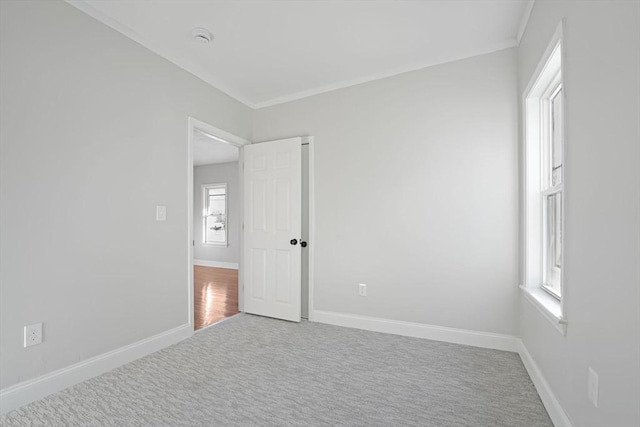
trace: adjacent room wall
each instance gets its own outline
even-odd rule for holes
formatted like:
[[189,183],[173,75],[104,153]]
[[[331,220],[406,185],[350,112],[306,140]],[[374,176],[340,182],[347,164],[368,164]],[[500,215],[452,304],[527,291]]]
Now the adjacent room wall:
[[[566,288],[564,294],[568,322],[566,336],[562,336],[525,298],[520,298],[520,333],[525,344],[553,391],[575,426],[640,426],[640,89],[640,3],[636,1],[537,1],[519,49],[519,83],[521,96],[560,20],[566,19],[565,71],[566,121],[567,133],[565,187],[566,195],[565,240],[564,260]],[[587,399],[587,367],[592,367],[599,375],[599,404],[597,409]]]
[[[252,115],[251,110],[178,67],[66,3],[58,1],[0,1],[0,235],[0,348],[0,389],[186,324],[187,320],[188,231],[187,226],[187,116],[191,116],[250,140]],[[40,345],[22,349],[23,326],[44,321],[44,342]],[[167,222],[155,222],[156,205],[167,205]]]
[[[239,178],[238,162],[232,162],[219,164],[198,166],[194,167],[194,243],[194,260],[199,260],[238,264],[240,257],[239,245],[240,241]],[[203,207],[202,192],[202,185],[227,183],[227,210],[228,246],[212,246],[203,244],[203,226],[202,211]]]
[[[518,269],[518,226],[516,109],[516,50],[510,49],[428,68],[256,111],[254,115],[254,142],[300,135],[313,135],[315,139],[315,223],[316,227],[315,286],[315,309],[498,333],[515,334]],[[368,284],[368,297],[358,296],[358,283]]]

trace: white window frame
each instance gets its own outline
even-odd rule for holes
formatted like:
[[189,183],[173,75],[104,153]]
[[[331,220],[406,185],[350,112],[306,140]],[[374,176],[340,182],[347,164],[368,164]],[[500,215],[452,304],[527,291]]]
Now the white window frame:
[[[562,290],[562,268],[555,269],[560,281],[558,292],[548,277],[549,269],[547,264],[548,258],[546,251],[548,247],[547,222],[547,201],[549,196],[560,195],[562,202],[564,198],[564,156],[561,174],[562,178],[560,184],[553,185],[552,180],[552,134],[551,103],[555,96],[564,96],[564,89],[559,95],[558,92],[562,89],[561,70],[558,70],[539,99],[541,111],[540,116],[541,136],[540,140],[541,150],[541,205],[542,259],[541,263],[542,275],[541,287],[556,299],[561,300]],[[563,207],[561,203],[560,229],[563,230]],[[560,131],[564,134],[564,128]],[[562,257],[562,246],[560,248]],[[560,43],[557,48],[561,48]]]
[[[565,74],[563,68],[565,51],[563,33],[563,23],[561,22],[550,42],[523,95],[523,121],[524,125],[523,146],[523,219],[523,279],[521,287],[525,296],[562,334],[566,333],[566,316],[564,307],[566,299],[565,261],[561,259],[560,280],[560,296],[545,283],[545,270],[546,224],[546,199],[548,195],[561,193],[561,209],[560,228],[564,234],[565,226],[564,221],[565,215],[566,193],[565,189],[567,140],[566,135],[566,93]],[[551,172],[545,168],[550,136],[549,122],[550,110],[549,100],[558,87],[562,87],[562,110],[563,160],[561,184],[554,186],[546,182]],[[564,238],[561,238],[560,254],[564,254]]]
[[[229,196],[227,182],[223,183],[204,184],[201,186],[202,190],[202,225],[203,223],[202,245],[216,247],[228,247],[228,208]],[[225,229],[225,238],[224,242],[207,242],[206,238],[207,232],[206,228],[207,224],[208,196],[209,189],[219,189],[221,188],[225,189],[225,222],[226,220]]]

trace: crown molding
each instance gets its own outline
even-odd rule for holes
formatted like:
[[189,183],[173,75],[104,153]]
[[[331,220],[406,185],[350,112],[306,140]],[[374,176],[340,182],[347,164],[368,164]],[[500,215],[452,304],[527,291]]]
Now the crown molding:
[[357,78],[334,83],[258,102],[253,102],[230,89],[202,67],[193,63],[178,54],[166,51],[157,44],[145,38],[134,30],[109,16],[92,6],[84,0],[64,0],[69,4],[150,50],[207,83],[214,88],[244,105],[254,110],[273,106],[321,94],[410,72],[437,65],[482,55],[517,46],[526,27],[535,0],[529,0],[521,21],[517,38],[498,43],[485,48],[452,55],[444,55],[438,58],[428,60]]
[[444,55],[438,58],[413,64],[403,67],[396,68],[391,70],[358,78],[335,83],[299,92],[265,101],[255,103],[253,108],[258,109],[273,106],[333,91],[383,79],[433,66],[465,59],[495,52],[517,46],[519,42],[515,39],[511,39],[484,48],[460,54]]
[[536,0],[528,0],[522,15],[518,30],[517,39],[518,46],[519,45],[527,26]]

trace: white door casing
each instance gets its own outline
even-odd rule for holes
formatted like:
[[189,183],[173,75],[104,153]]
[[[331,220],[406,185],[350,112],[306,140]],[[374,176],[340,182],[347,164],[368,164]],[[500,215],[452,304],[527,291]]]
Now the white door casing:
[[[244,312],[297,322],[301,320],[301,148],[302,139],[299,137],[244,146],[244,263],[245,267],[244,282]],[[293,238],[298,243],[292,244]]]

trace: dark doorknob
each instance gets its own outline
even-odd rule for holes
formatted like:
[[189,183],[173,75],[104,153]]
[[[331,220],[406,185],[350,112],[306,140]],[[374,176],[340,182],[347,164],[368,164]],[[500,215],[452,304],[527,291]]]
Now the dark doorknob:
[[307,246],[307,242],[303,241],[301,241],[300,244],[303,248]]
[[291,245],[296,245],[298,243],[297,239],[291,239],[290,242]]

